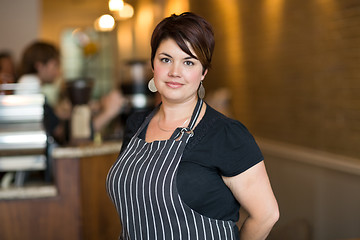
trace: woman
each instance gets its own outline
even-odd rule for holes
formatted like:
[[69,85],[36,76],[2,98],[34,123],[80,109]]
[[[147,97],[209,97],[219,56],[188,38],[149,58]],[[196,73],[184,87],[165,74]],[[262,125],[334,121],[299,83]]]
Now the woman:
[[[252,136],[240,122],[227,118],[203,102],[204,89],[202,83],[209,69],[214,45],[214,36],[210,24],[202,18],[192,13],[184,13],[166,18],[158,24],[153,33],[151,41],[151,60],[154,77],[149,83],[149,88],[161,95],[161,104],[148,115],[138,113],[128,118],[123,145],[118,159],[109,172],[107,180],[107,190],[118,211],[123,227],[121,239],[265,239],[278,218],[278,207],[267,176],[261,153]],[[247,211],[249,215],[239,231],[236,224],[239,218],[240,205]]]

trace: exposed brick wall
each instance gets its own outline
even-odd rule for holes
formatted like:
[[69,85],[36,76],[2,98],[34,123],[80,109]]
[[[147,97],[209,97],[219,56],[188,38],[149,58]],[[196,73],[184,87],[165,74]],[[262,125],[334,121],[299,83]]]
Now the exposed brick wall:
[[257,136],[300,145],[330,152],[356,157],[360,157],[360,0],[292,0],[256,1],[240,0],[236,1],[206,0],[192,0],[190,9],[205,17],[213,24],[216,36],[216,45],[213,68],[208,76],[204,86],[211,90],[225,85],[232,90],[234,116],[246,124],[251,131]]

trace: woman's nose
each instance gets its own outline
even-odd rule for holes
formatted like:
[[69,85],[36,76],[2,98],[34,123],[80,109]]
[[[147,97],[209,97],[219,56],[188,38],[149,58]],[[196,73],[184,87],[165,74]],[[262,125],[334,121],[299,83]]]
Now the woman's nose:
[[180,66],[178,64],[174,63],[175,64],[172,64],[169,70],[169,76],[174,77],[179,77],[180,75]]

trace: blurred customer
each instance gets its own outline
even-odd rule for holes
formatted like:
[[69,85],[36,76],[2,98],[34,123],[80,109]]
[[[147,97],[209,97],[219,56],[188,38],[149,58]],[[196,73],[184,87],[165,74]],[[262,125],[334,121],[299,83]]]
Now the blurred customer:
[[59,57],[60,55],[58,49],[53,45],[49,43],[43,42],[34,42],[27,47],[23,53],[20,64],[20,77],[18,81],[19,86],[16,92],[18,94],[23,94],[40,93],[42,84],[50,83],[54,83],[60,74],[59,61]]
[[[41,93],[41,86],[45,84],[53,84],[60,76],[60,54],[58,48],[54,45],[50,43],[41,41],[35,41],[26,48],[22,56],[20,70],[21,77],[18,82],[17,94],[24,94]],[[72,107],[69,100],[65,97],[61,97],[55,106],[51,106],[46,100],[44,106],[44,126],[47,132],[47,134],[53,137],[57,143],[62,144],[67,143],[69,130],[68,127],[68,123],[71,116]],[[124,101],[121,92],[115,91],[104,97],[105,100],[101,101],[101,111],[93,120],[93,124],[94,131],[99,131],[113,118],[120,112]]]
[[[16,90],[16,94],[30,94],[41,93],[41,84],[54,83],[60,74],[59,50],[53,45],[49,43],[37,41],[29,45],[24,51],[20,63],[20,77],[18,81],[18,86]],[[59,106],[57,112],[45,99],[44,110],[44,126],[48,135],[54,137],[57,143],[62,144],[67,141],[68,123],[71,113],[71,106],[65,101]]]
[[[14,83],[16,79],[15,69],[15,65],[11,54],[9,52],[3,51],[5,52],[0,52],[0,84]],[[4,91],[0,90],[0,94],[6,94],[6,91]]]

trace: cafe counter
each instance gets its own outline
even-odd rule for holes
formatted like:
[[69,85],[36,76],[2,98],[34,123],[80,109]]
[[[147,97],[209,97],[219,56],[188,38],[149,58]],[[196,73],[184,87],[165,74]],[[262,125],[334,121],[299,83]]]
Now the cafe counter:
[[59,147],[52,150],[54,179],[53,184],[32,185],[19,188],[0,190],[0,239],[5,240],[21,239],[54,240],[59,239],[80,240],[84,239],[88,240],[117,239],[120,233],[121,225],[114,206],[107,195],[105,185],[107,173],[119,154],[121,142],[106,142],[101,144],[93,144],[75,147]]

